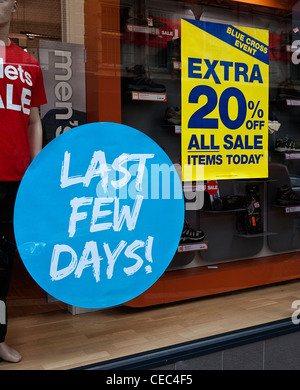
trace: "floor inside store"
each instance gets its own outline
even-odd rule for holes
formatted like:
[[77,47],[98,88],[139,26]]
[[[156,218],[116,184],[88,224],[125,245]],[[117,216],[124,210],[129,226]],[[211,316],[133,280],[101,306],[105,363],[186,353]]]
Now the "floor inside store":
[[61,302],[57,302],[46,294],[31,277],[19,256],[15,255],[12,279],[10,285],[8,300],[8,314],[9,318],[19,317],[32,314],[37,314],[54,311],[67,308],[67,306]]
[[39,289],[17,262],[18,273],[13,276],[19,280],[13,282],[8,302],[9,320],[7,343],[19,351],[24,359],[18,364],[0,362],[0,370],[63,370],[87,365],[173,345],[202,338],[283,319],[290,318],[295,309],[292,308],[292,302],[300,299],[300,281],[298,280],[187,301],[140,309],[123,306],[72,316],[68,311],[65,305],[58,302],[47,303],[44,292]]

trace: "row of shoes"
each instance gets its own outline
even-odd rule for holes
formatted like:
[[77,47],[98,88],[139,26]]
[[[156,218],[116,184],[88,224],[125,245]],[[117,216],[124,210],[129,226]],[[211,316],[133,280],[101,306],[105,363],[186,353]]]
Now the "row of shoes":
[[[287,185],[283,185],[278,189],[277,196],[277,204],[284,206],[291,206],[300,205],[300,196],[297,192],[293,191],[291,187]],[[180,244],[197,243],[203,241],[205,238],[205,233],[201,230],[196,230],[191,227],[189,223],[185,219],[183,229],[180,241]]]
[[299,152],[300,150],[300,144],[292,139],[287,137],[286,137],[282,139],[277,139],[275,143],[275,151],[282,152]]
[[[287,185],[283,185],[278,189],[277,198],[277,204],[284,206],[291,206],[300,205],[300,196],[297,192],[293,191],[291,187]],[[197,243],[203,241],[205,237],[205,233],[201,230],[196,230],[191,227],[189,223],[185,219],[183,229],[180,241],[180,244]]]

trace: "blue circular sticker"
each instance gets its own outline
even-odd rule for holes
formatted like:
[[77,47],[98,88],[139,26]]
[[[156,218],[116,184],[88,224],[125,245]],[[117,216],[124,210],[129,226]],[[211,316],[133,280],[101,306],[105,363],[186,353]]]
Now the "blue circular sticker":
[[154,284],[167,268],[176,252],[182,231],[184,219],[184,202],[181,182],[171,161],[162,148],[142,132],[124,125],[112,123],[92,123],[72,129],[50,142],[40,153],[28,168],[20,185],[15,205],[14,224],[16,241],[21,258],[32,277],[47,293],[68,304],[84,308],[106,308],[124,303],[138,296]]

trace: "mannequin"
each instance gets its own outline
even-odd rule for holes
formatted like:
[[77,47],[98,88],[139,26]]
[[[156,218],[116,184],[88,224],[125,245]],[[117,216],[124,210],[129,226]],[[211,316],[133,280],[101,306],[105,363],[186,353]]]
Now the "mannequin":
[[[0,279],[0,300],[6,301],[12,268],[12,264],[16,249],[13,236],[12,220],[14,201],[20,181],[30,163],[40,151],[42,147],[42,127],[39,112],[39,106],[46,103],[46,98],[40,66],[34,58],[9,40],[9,33],[11,18],[18,8],[18,3],[14,0],[5,0],[0,2],[0,113],[1,117],[0,126],[0,232],[1,236],[0,245],[0,266],[2,258],[2,272]],[[7,320],[5,324],[0,324],[0,360],[16,363],[20,361],[22,357],[16,350],[6,344],[5,340],[7,328]]]

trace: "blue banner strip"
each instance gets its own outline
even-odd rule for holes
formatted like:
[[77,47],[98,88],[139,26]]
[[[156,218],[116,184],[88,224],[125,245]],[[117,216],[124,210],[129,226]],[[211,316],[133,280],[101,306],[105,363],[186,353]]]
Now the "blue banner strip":
[[269,47],[265,44],[235,27],[231,25],[216,23],[195,20],[183,19],[206,32],[228,44],[266,64],[269,64]]

